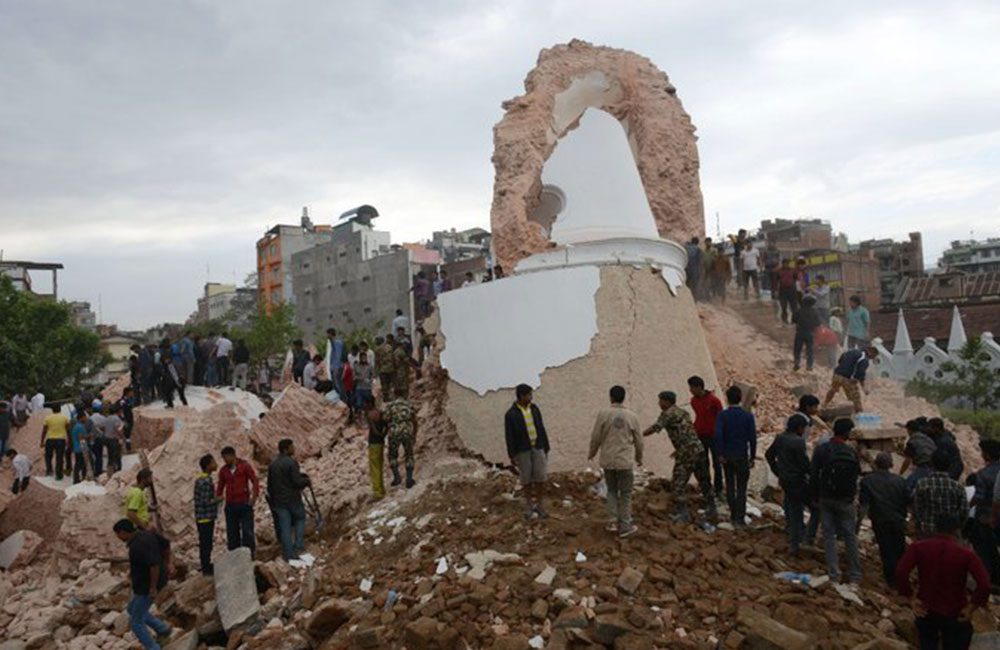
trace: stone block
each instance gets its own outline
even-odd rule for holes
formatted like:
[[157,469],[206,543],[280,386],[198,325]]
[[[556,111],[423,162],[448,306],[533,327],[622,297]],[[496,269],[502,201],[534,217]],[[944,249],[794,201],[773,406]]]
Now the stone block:
[[738,623],[746,629],[746,640],[754,650],[808,650],[816,646],[810,636],[786,626],[776,621],[769,616],[748,607],[741,607],[738,612]]
[[643,579],[643,573],[631,567],[626,567],[622,572],[619,577],[616,584],[617,588],[626,593],[631,594],[635,593]]
[[217,604],[220,618],[224,628],[227,632],[236,627],[252,620],[259,614],[260,606],[256,585],[253,560],[249,548],[241,547],[224,554],[215,561],[214,579]]
[[191,630],[174,639],[164,646],[164,650],[196,650],[199,643],[199,636],[197,630]]
[[13,533],[0,543],[0,569],[11,570],[27,565],[33,559],[43,542],[42,537],[32,530],[21,530]]
[[351,619],[351,603],[338,599],[332,599],[323,602],[314,610],[305,625],[305,630],[313,639],[320,640],[328,638]]

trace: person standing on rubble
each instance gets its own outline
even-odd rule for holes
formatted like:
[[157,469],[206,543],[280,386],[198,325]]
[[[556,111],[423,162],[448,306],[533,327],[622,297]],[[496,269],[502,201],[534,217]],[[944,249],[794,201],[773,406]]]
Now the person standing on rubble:
[[724,408],[722,402],[713,392],[706,389],[704,380],[699,375],[690,376],[687,381],[691,395],[690,404],[695,413],[694,424],[695,431],[704,450],[707,462],[709,458],[714,480],[715,499],[722,499],[724,495],[724,474],[720,460],[714,445],[715,430],[717,418]]
[[746,509],[747,489],[750,471],[753,466],[756,453],[757,436],[756,421],[752,413],[741,407],[743,397],[741,389],[737,386],[731,386],[726,392],[728,406],[717,418],[714,444],[724,470],[726,493],[732,525],[737,528],[746,528]]
[[57,481],[62,481],[65,462],[64,456],[67,451],[67,440],[70,423],[67,416],[56,410],[45,418],[41,435],[41,446],[44,450],[44,457],[46,476],[51,476],[53,472],[53,456],[55,456],[55,476]]
[[[932,457],[937,448],[936,444],[924,431],[924,421],[920,418],[907,421],[905,425],[908,437],[903,450],[904,461],[900,470],[900,475],[905,475],[909,469],[913,468],[906,480],[910,492],[912,493],[918,482],[932,473]],[[933,526],[932,522],[928,525]]]
[[863,350],[857,349],[848,350],[841,355],[834,370],[830,387],[823,401],[822,408],[826,408],[839,391],[842,389],[854,407],[854,412],[859,413],[863,411],[860,390],[869,393],[865,381],[870,361],[878,355],[876,347],[870,346]]
[[931,464],[933,469],[932,473],[919,481],[913,491],[912,502],[917,534],[922,539],[935,535],[935,523],[939,515],[944,514],[958,519],[964,526],[969,510],[969,504],[964,486],[950,478],[947,473],[950,460],[946,452],[937,449],[932,456]]
[[777,292],[777,296],[780,306],[780,317],[783,324],[788,324],[792,322],[792,318],[798,309],[798,303],[796,289],[796,271],[791,266],[790,260],[787,258],[781,261],[781,265],[778,269],[775,275],[775,280]]
[[124,423],[119,414],[118,404],[113,404],[106,408],[108,412],[105,416],[102,430],[103,444],[108,454],[107,472],[109,477],[114,473],[121,470],[122,464],[122,448]]
[[365,404],[373,394],[373,390],[374,372],[369,361],[369,356],[366,350],[362,349],[353,367],[354,393],[354,404],[356,412],[360,415],[366,412]]
[[[168,570],[164,549],[165,539],[145,530],[137,530],[132,521],[123,518],[112,526],[116,536],[128,545],[132,595],[127,607],[131,630],[145,650],[160,650],[160,642],[166,642],[172,633],[172,628],[166,623],[152,615],[150,611],[159,591],[165,587],[168,581]],[[150,628],[157,634],[155,640],[150,633]]]
[[685,245],[686,257],[686,264],[685,269],[686,283],[693,296],[696,300],[700,300],[701,296],[699,287],[702,269],[701,258],[700,241],[698,237],[694,237]]
[[[918,570],[918,586],[916,598],[910,601],[920,642],[921,649],[936,649],[969,648],[973,634],[972,615],[974,609],[987,606],[990,589],[989,577],[980,559],[970,550],[961,544],[957,538],[962,523],[959,518],[944,514],[936,518],[933,536],[909,545],[896,567],[895,581],[901,599],[911,599],[913,592],[909,578],[914,568]],[[976,586],[970,601],[967,585],[971,576]]]
[[393,478],[391,486],[399,486],[402,480],[399,471],[399,447],[403,446],[406,477],[405,487],[409,489],[415,485],[414,474],[415,461],[414,456],[414,448],[418,425],[416,417],[416,410],[406,397],[406,389],[398,386],[395,389],[395,399],[385,404],[383,409],[388,435],[388,457]]
[[934,443],[937,449],[945,449],[952,459],[948,472],[949,476],[956,481],[959,480],[964,471],[964,463],[957,445],[957,441],[952,433],[946,429],[942,418],[936,417],[928,419],[925,431]]
[[804,509],[809,500],[809,462],[805,440],[805,435],[809,422],[805,416],[797,413],[788,418],[784,432],[777,436],[765,453],[766,460],[772,472],[777,476],[784,495],[783,508],[790,555],[798,558],[804,535]]
[[676,394],[671,391],[662,391],[658,396],[661,413],[655,423],[643,431],[643,436],[649,436],[661,430],[665,430],[674,449],[674,467],[672,477],[672,489],[675,514],[674,521],[689,523],[691,518],[687,494],[687,485],[692,475],[695,476],[705,505],[707,518],[713,522],[717,520],[718,514],[708,467],[708,458],[694,430],[689,414],[676,405]]
[[369,430],[367,442],[368,446],[368,459],[369,475],[374,499],[379,500],[385,497],[384,474],[384,449],[386,434],[386,421],[381,410],[377,408],[374,396],[369,394],[365,400],[363,406]]
[[906,549],[905,530],[908,513],[909,495],[905,481],[899,476],[891,472],[893,462],[892,455],[887,452],[879,452],[874,461],[875,471],[862,478],[860,483],[858,525],[867,515],[870,519],[875,539],[878,546],[885,580],[890,587],[894,586],[896,565]]
[[14,417],[7,402],[0,402],[0,456],[4,456],[9,440],[11,427],[15,424]]
[[714,297],[719,298],[721,303],[724,305],[726,301],[726,296],[727,286],[733,275],[733,269],[731,261],[724,248],[723,244],[719,244],[713,261],[712,280],[712,290]]
[[238,339],[233,352],[233,360],[234,366],[232,382],[232,386],[246,391],[251,358],[250,351],[244,339]]
[[829,576],[834,583],[839,582],[841,575],[838,557],[837,541],[838,537],[844,540],[848,559],[850,582],[859,585],[862,575],[858,551],[856,531],[856,515],[854,505],[860,468],[857,452],[847,442],[854,425],[853,421],[847,418],[841,418],[835,421],[833,439],[815,448],[810,468],[811,488],[814,498],[819,504],[822,520],[826,563]]
[[253,556],[256,548],[254,526],[253,508],[259,496],[260,486],[258,478],[251,464],[237,457],[235,449],[228,445],[220,451],[225,464],[219,471],[219,479],[216,490],[217,496],[225,496],[224,512],[226,521],[227,546],[230,551],[242,546],[249,547]]
[[154,508],[147,502],[146,489],[152,485],[153,470],[146,468],[141,468],[136,476],[136,483],[126,491],[124,503],[125,518],[129,520],[136,528],[145,530],[150,528],[151,512]]
[[803,297],[800,309],[793,316],[793,320],[796,326],[795,331],[793,350],[793,371],[798,372],[801,366],[802,351],[804,346],[806,355],[806,371],[812,371],[814,363],[814,339],[816,330],[821,324],[821,320],[814,306],[816,300],[811,294]]
[[392,357],[393,377],[393,385],[396,393],[401,395],[405,398],[409,396],[410,383],[411,379],[410,374],[414,362],[412,354],[412,348],[404,332],[397,329],[396,344]]
[[126,452],[131,452],[131,436],[134,426],[134,407],[135,403],[134,398],[135,393],[132,387],[125,387],[121,398],[118,403],[119,412],[120,410],[124,424],[123,435]]
[[225,386],[230,383],[231,368],[230,357],[233,347],[232,341],[227,336],[224,330],[219,336],[215,343],[214,357],[216,368],[218,385]]
[[742,246],[738,246],[737,251],[740,262],[740,282],[743,289],[743,299],[748,301],[750,284],[752,283],[756,297],[759,301],[761,294],[760,276],[759,278],[761,262],[759,250],[755,248],[753,240],[746,240]]
[[215,574],[212,560],[212,554],[214,543],[214,533],[218,513],[218,509],[221,499],[217,496],[213,482],[212,475],[217,469],[217,464],[211,454],[205,454],[199,461],[200,472],[195,481],[193,498],[195,519],[198,532],[200,566],[202,575],[207,576]]
[[393,374],[392,370],[393,366],[394,336],[390,334],[385,337],[384,341],[376,338],[375,363],[374,371],[378,376],[380,384],[381,395],[383,401],[388,401],[392,393]]
[[703,246],[700,257],[701,265],[700,292],[703,300],[707,302],[711,300],[713,293],[713,280],[716,252],[712,242],[711,238],[707,237],[703,241]]
[[990,576],[994,591],[1000,591],[1000,554],[998,554],[998,540],[995,534],[993,524],[993,511],[995,507],[994,487],[1000,483],[1000,441],[993,439],[982,439],[979,445],[984,463],[984,467],[973,475],[975,492],[971,504],[975,509],[975,516],[969,523],[967,535],[977,554],[983,562]]
[[166,403],[166,408],[171,409],[174,407],[173,402],[173,394],[176,391],[181,402],[184,406],[188,406],[184,390],[184,382],[172,360],[170,353],[166,351],[161,358],[161,390],[163,398]]
[[852,295],[849,299],[849,308],[847,312],[847,347],[850,349],[854,348],[863,349],[868,347],[869,341],[870,315],[868,309],[862,305],[862,298],[858,295]]
[[298,463],[294,458],[294,445],[293,440],[286,438],[279,441],[278,448],[279,454],[268,467],[267,480],[267,490],[270,506],[274,510],[276,519],[279,525],[278,535],[282,549],[283,558],[287,561],[297,559],[304,550],[304,537],[306,513],[302,498],[302,491],[311,484],[308,476],[302,474]]
[[181,374],[186,384],[191,385],[194,383],[196,354],[195,353],[195,344],[190,330],[186,330],[178,344],[182,370]]
[[632,519],[632,495],[634,480],[634,464],[641,466],[643,459],[643,436],[638,418],[634,412],[624,407],[626,392],[622,386],[614,385],[609,392],[611,405],[598,413],[591,437],[588,456],[588,461],[593,459],[600,450],[601,456],[600,461],[607,489],[607,506],[611,519],[606,528],[609,532],[617,532],[620,538],[627,538],[639,531]]
[[301,339],[297,339],[292,342],[292,370],[293,380],[300,384],[304,385],[304,372],[306,367],[311,361],[311,357],[308,351],[304,349],[304,344]]
[[542,504],[547,478],[547,457],[550,450],[549,441],[540,409],[533,401],[533,390],[528,384],[519,384],[515,389],[516,400],[507,411],[504,418],[505,440],[508,456],[519,477],[526,503],[524,515],[527,520],[535,516],[545,519],[548,515]]
[[347,358],[347,352],[344,341],[339,337],[336,328],[330,328],[326,330],[327,340],[327,346],[326,355],[328,358],[328,370],[335,389],[338,395],[343,399],[345,392],[343,382],[343,370],[345,362]]

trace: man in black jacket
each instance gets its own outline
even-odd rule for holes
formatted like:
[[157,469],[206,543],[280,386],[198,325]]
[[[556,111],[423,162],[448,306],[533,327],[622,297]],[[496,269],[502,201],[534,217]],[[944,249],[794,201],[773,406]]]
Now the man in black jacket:
[[[158,641],[167,641],[172,631],[168,624],[152,615],[150,611],[158,592],[166,586],[168,579],[167,565],[164,555],[169,552],[168,544],[165,539],[145,530],[137,530],[132,521],[128,519],[121,519],[114,524],[113,531],[119,539],[127,544],[130,567],[132,597],[127,606],[132,632],[144,648],[159,650],[160,646]],[[157,634],[156,640],[149,632],[150,628]]]
[[525,518],[529,519],[536,515],[542,519],[548,516],[542,505],[542,501],[547,473],[547,456],[550,448],[540,409],[532,403],[533,391],[531,387],[525,384],[520,384],[515,389],[516,400],[505,414],[505,435],[508,454],[520,477],[526,500]]
[[270,505],[275,514],[275,518],[279,528],[277,532],[281,543],[283,556],[286,561],[296,559],[304,549],[305,510],[302,498],[302,491],[311,484],[309,478],[300,472],[299,466],[293,457],[294,453],[293,440],[285,438],[279,441],[279,454],[269,465],[267,479],[267,489]]
[[790,554],[797,558],[804,534],[804,507],[809,499],[809,463],[804,436],[809,423],[805,416],[796,413],[788,419],[785,432],[777,436],[765,453],[765,457],[772,472],[777,475],[784,494],[783,506]]
[[905,479],[891,472],[893,461],[891,455],[886,452],[880,452],[876,457],[874,463],[876,471],[864,477],[860,483],[858,527],[866,515],[870,517],[875,538],[878,545],[885,579],[890,588],[895,585],[895,569],[906,548],[905,531],[908,512],[909,494]]

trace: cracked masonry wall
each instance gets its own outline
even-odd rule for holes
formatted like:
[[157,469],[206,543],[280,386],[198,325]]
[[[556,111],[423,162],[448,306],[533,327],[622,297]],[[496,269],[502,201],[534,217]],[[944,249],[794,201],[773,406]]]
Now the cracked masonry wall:
[[[544,371],[534,399],[541,409],[553,447],[549,460],[552,471],[574,470],[585,466],[593,420],[598,410],[608,403],[608,389],[617,382],[628,390],[626,405],[636,411],[644,427],[652,423],[658,414],[657,392],[674,389],[683,405],[687,402],[686,378],[694,373],[702,376],[710,386],[718,382],[691,294],[684,286],[673,296],[661,276],[647,268],[613,265],[600,267],[601,285],[595,297],[598,331],[586,356]],[[466,445],[492,462],[507,462],[502,417],[514,399],[513,385],[481,396],[450,379],[446,411]],[[646,439],[645,467],[666,476],[672,468],[671,447],[664,433]]]

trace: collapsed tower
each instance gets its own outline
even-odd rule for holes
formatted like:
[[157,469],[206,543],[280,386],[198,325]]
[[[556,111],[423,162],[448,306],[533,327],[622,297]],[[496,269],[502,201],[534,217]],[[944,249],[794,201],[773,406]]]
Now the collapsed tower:
[[[687,377],[698,373],[712,386],[717,380],[691,294],[684,284],[685,250],[677,242],[704,232],[694,129],[665,74],[646,59],[627,51],[595,46],[577,40],[543,51],[525,83],[526,94],[504,103],[506,114],[494,129],[495,186],[491,218],[496,259],[514,276],[440,295],[438,300],[442,366],[449,372],[447,411],[465,445],[493,462],[506,462],[502,415],[514,399],[514,389],[519,382],[533,386],[552,444],[549,467],[558,471],[585,465],[592,422],[596,411],[607,403],[609,386],[620,383],[629,391],[628,405],[650,424],[658,413],[656,394],[665,389],[685,394]],[[669,443],[663,435],[651,440],[647,466],[658,474],[669,471]]]

